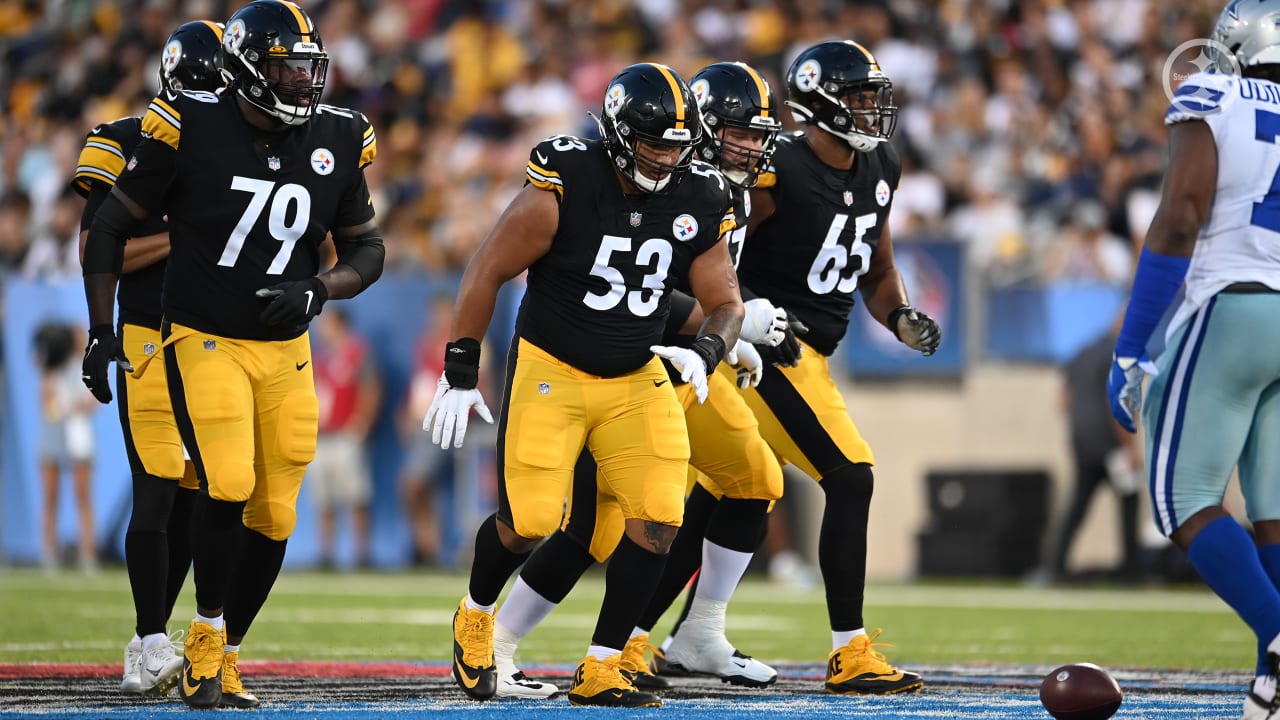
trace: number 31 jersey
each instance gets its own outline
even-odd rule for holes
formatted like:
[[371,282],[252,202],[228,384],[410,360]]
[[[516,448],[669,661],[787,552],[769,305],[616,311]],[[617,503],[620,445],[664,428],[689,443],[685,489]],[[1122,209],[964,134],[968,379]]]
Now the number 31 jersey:
[[168,214],[171,245],[162,304],[167,319],[211,334],[249,340],[280,340],[298,336],[303,329],[270,327],[258,320],[266,301],[255,297],[256,290],[283,282],[315,276],[319,270],[319,247],[331,229],[362,225],[375,215],[362,169],[376,157],[376,138],[366,118],[358,112],[321,105],[307,123],[276,135],[256,130],[244,119],[233,92],[217,96],[210,93],[164,93],[151,103],[141,125],[145,137],[117,184],[121,191],[154,215]]
[[770,192],[776,209],[747,239],[738,268],[742,286],[795,314],[810,330],[802,339],[823,355],[831,355],[845,334],[859,279],[869,268],[870,260],[882,234],[901,173],[901,162],[889,143],[881,143],[873,151],[858,153],[852,171],[839,171],[823,163],[798,134],[779,138],[770,170],[762,176],[755,192]]
[[672,288],[686,277],[692,260],[718,243],[721,234],[735,227],[727,180],[712,166],[696,162],[672,190],[664,193],[625,195],[610,159],[599,142],[558,135],[539,144],[532,151],[526,171],[528,184],[555,194],[560,206],[558,229],[548,252],[529,268],[527,291],[521,307],[517,334],[579,370],[609,378],[636,370],[654,357],[648,347],[661,342]]
[[1197,241],[1185,281],[1185,295],[1166,331],[1169,339],[1210,298],[1234,282],[1258,282],[1280,291],[1280,85],[1266,80],[1197,72],[1186,79],[1179,87],[1165,116],[1166,125],[1203,120],[1212,132],[1218,155],[1218,172],[1212,208]]

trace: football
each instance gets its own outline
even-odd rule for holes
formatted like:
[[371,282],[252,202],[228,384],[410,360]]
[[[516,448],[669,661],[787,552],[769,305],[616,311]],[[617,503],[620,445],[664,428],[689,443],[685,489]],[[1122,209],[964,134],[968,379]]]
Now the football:
[[1041,683],[1040,700],[1045,709],[1057,720],[1105,720],[1113,715],[1121,705],[1123,696],[1119,685],[1104,669],[1092,663],[1080,663],[1061,666],[1048,673]]

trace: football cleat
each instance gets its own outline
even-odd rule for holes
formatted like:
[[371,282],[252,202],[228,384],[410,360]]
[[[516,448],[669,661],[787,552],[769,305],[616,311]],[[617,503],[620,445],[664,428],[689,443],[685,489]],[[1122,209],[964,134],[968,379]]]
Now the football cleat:
[[187,632],[184,647],[183,665],[179,685],[179,694],[185,704],[193,709],[209,709],[218,707],[222,694],[223,657],[224,639],[222,632],[205,623],[193,620]]
[[521,671],[513,665],[509,666],[504,665],[497,667],[497,697],[511,697],[527,699],[544,699],[552,697],[560,692],[558,687],[553,684],[530,679]]
[[222,668],[222,695],[220,706],[224,708],[247,709],[254,709],[260,707],[260,701],[251,693],[245,689],[238,670],[238,651],[224,652]]
[[630,638],[621,653],[620,670],[625,678],[637,688],[647,690],[665,690],[670,688],[670,682],[665,678],[655,675],[652,671],[646,658],[646,651],[653,651],[656,656],[657,650],[648,644],[649,634],[642,634]]
[[862,634],[854,637],[849,643],[834,651],[828,657],[825,687],[827,692],[839,694],[861,694],[876,695],[917,692],[925,685],[922,677],[918,674],[901,670],[889,664],[882,653],[874,648],[889,646],[872,642],[882,633],[881,629],[875,629],[870,635]]
[[683,668],[673,667],[666,661],[665,652],[662,648],[651,648],[652,658],[650,665],[651,673],[656,676],[667,677],[676,677],[687,676],[688,674]]
[[184,664],[182,655],[177,653],[168,638],[162,638],[160,642],[148,644],[144,642],[139,673],[140,683],[140,691],[144,694],[157,696],[166,694],[177,683]]
[[138,694],[142,692],[140,675],[142,659],[142,641],[135,637],[126,645],[124,657],[123,674],[120,689],[127,694]]
[[670,669],[687,674],[697,673],[719,677],[723,681],[737,686],[757,688],[767,687],[776,681],[777,673],[773,668],[738,651],[723,636],[716,633],[709,636],[696,632],[695,627],[687,622],[675,636],[665,654],[665,662]]
[[662,701],[655,694],[638,690],[625,676],[620,668],[621,653],[602,660],[588,655],[577,667],[574,685],[568,696],[571,703],[575,705],[583,705],[613,707],[659,707]]
[[483,701],[493,697],[497,690],[497,674],[493,656],[494,632],[494,614],[468,608],[464,596],[453,618],[453,651],[454,659],[452,675],[465,694],[474,699]]

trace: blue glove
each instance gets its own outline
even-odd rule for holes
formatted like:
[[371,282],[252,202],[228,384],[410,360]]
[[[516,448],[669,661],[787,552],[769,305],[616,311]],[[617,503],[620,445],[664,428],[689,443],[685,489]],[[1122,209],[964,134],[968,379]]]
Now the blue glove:
[[1107,392],[1112,413],[1116,420],[1129,432],[1136,432],[1135,417],[1141,408],[1142,398],[1142,385],[1146,375],[1155,375],[1158,371],[1145,352],[1139,357],[1116,357],[1113,353],[1113,359],[1107,382]]

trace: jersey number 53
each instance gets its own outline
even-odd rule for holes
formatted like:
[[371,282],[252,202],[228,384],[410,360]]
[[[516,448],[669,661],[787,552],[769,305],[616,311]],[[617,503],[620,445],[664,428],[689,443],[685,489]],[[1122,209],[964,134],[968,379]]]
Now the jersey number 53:
[[583,298],[584,304],[597,311],[608,311],[619,305],[625,297],[628,310],[635,316],[646,317],[652,314],[657,308],[665,287],[665,282],[672,258],[673,251],[670,242],[661,238],[654,238],[644,241],[636,251],[634,262],[637,267],[653,268],[652,272],[645,274],[641,280],[641,288],[627,291],[625,279],[622,272],[611,264],[613,254],[631,252],[632,238],[605,234],[589,274],[605,281],[610,286],[606,293],[587,292]]

